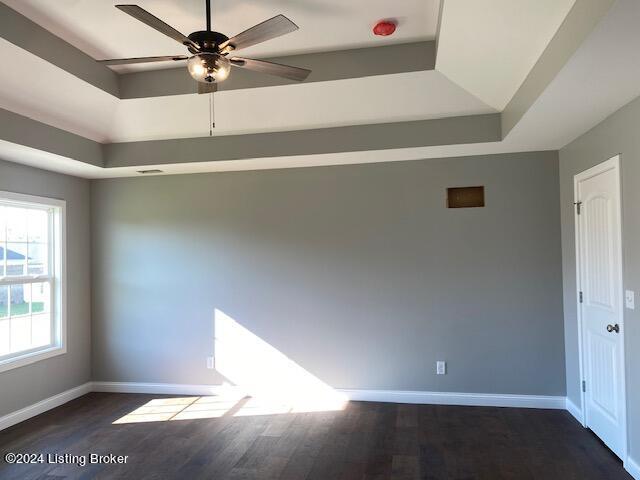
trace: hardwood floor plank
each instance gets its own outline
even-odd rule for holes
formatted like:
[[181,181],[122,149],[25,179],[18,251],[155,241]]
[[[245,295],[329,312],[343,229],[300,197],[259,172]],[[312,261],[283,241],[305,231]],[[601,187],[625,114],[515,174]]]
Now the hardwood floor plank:
[[397,409],[396,428],[411,427],[418,427],[418,417],[419,405],[411,404],[398,404]]
[[418,456],[398,455],[394,455],[392,461],[392,472],[391,477],[395,480],[419,480],[420,478]]
[[[245,407],[250,399],[238,399],[224,403],[220,399],[129,394],[92,393],[0,432],[0,459],[7,453],[51,453],[77,455],[102,454],[128,454],[127,464],[44,464],[10,465],[0,460],[1,480],[62,479],[124,479],[147,480],[164,479],[267,480],[502,480],[631,480],[618,459],[588,430],[581,427],[567,412],[552,410],[395,404],[350,402],[343,411],[292,413],[271,413]],[[130,413],[168,408],[180,402],[196,405],[187,415],[171,414],[162,420],[144,421]],[[132,423],[113,423],[126,416]],[[213,408],[219,399],[224,408]],[[204,418],[196,418],[201,410]]]
[[281,475],[280,480],[305,480],[312,468],[319,453],[326,441],[336,417],[332,412],[315,412],[304,414],[304,418],[309,428],[304,432],[299,444],[292,455]]
[[379,403],[377,411],[378,416],[375,429],[372,433],[373,443],[369,457],[367,461],[364,479],[368,480],[383,480],[391,478],[391,473],[395,432],[395,426],[398,404],[391,404]]

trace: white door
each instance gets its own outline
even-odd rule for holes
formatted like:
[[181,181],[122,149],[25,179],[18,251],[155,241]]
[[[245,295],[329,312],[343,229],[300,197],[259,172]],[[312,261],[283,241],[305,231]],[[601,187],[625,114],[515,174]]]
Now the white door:
[[626,447],[624,376],[624,336],[622,304],[622,269],[620,187],[619,157],[615,157],[575,177],[575,190],[577,206],[578,282],[582,338],[585,422],[619,457],[624,458]]

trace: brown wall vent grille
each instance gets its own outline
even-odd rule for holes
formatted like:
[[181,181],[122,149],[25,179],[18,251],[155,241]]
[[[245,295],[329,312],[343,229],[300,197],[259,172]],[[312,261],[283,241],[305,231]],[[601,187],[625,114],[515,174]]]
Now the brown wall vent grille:
[[484,186],[475,186],[473,187],[463,187],[447,188],[447,208],[468,208],[483,207],[485,206],[484,191]]

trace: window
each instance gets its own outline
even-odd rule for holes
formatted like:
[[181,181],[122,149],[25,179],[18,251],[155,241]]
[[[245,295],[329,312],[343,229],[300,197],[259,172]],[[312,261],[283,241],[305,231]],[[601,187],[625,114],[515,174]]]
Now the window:
[[65,337],[66,332],[65,315],[64,239],[65,217],[65,201],[0,191],[0,372],[66,352]]

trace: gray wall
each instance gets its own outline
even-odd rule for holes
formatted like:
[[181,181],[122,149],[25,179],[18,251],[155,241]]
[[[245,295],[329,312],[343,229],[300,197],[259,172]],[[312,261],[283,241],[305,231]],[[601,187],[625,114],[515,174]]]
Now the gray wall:
[[[640,123],[640,99],[636,99],[560,151],[561,207],[565,326],[565,342],[567,373],[567,394],[576,405],[580,405],[577,323],[577,316],[575,300],[576,284],[574,215],[573,210],[573,176],[621,152],[622,170],[623,248],[624,287],[640,293],[640,256],[637,249],[640,244],[640,135],[638,127]],[[637,367],[640,363],[640,311],[625,310],[625,319],[627,367],[627,399],[630,445],[630,455],[637,463],[640,458],[640,377]]]
[[[352,388],[565,395],[557,152],[546,152],[397,163],[104,180],[92,183],[93,293],[93,374],[94,380],[215,384],[224,378],[206,367],[205,357],[213,352],[213,309],[221,310],[320,379],[335,387]],[[444,209],[446,186],[486,185],[486,209]],[[435,361],[448,360],[448,375],[435,376]]]
[[15,369],[0,373],[0,416],[4,415],[86,382],[90,380],[90,258],[90,183],[86,180],[40,170],[0,160],[0,190],[64,199],[67,203],[67,323],[68,333],[66,354]]

